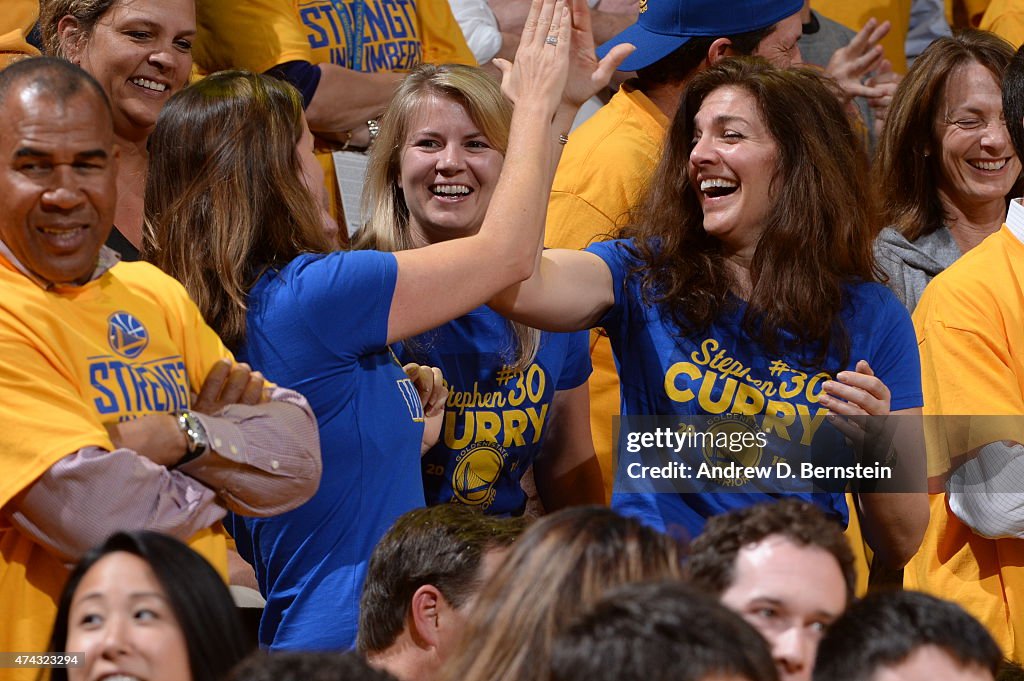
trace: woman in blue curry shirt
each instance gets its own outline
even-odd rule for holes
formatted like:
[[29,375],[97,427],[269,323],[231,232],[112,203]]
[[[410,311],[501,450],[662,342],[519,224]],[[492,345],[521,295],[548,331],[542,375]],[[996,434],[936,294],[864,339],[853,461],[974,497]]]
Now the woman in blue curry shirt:
[[[827,491],[813,490],[802,464],[854,464],[832,422],[847,430],[858,425],[841,417],[919,412],[922,402],[916,340],[908,314],[892,294],[875,280],[872,246],[876,219],[863,148],[828,82],[808,69],[775,69],[759,60],[731,60],[699,73],[689,84],[667,137],[664,155],[624,239],[594,244],[585,251],[545,250],[533,276],[490,302],[505,316],[546,330],[567,331],[602,325],[609,334],[622,381],[622,414],[636,430],[643,416],[672,416],[697,430],[768,435],[767,446],[742,447],[742,451],[697,446],[668,454],[670,462],[688,465],[689,480],[632,479],[628,466],[636,458],[621,446],[613,507],[662,529],[678,527],[691,536],[700,533],[706,517],[781,495],[793,494],[813,500],[840,523],[848,521],[842,481]],[[924,471],[908,451],[898,464],[911,469],[903,493],[857,495],[865,535],[882,562],[898,568],[914,554],[928,520],[923,493]],[[766,482],[735,473],[712,481],[693,478],[726,470],[729,463],[766,468],[785,462],[798,478],[781,475]]]
[[[539,498],[548,512],[573,504],[603,503],[603,486],[589,429],[587,379],[590,372],[588,333],[545,333],[507,321],[484,305],[457,319],[405,342],[398,356],[407,361],[441,368],[449,390],[440,439],[423,457],[424,486],[428,504],[457,503],[477,507],[491,514],[522,514],[527,501],[520,480],[532,464]],[[357,239],[356,247],[401,251],[479,233],[507,151],[512,107],[493,80],[481,70],[455,65],[418,67],[402,84],[381,122],[380,134],[370,157],[364,200],[371,210],[369,220]]]

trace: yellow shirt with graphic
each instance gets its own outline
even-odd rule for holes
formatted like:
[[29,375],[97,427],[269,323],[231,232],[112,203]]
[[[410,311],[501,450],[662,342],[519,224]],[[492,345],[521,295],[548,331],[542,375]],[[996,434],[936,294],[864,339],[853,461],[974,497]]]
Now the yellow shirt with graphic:
[[[4,413],[0,436],[0,508],[8,505],[56,461],[87,446],[114,449],[104,425],[151,414],[187,409],[190,403],[190,387],[200,385],[215,361],[232,356],[208,326],[180,284],[147,263],[121,263],[87,285],[44,291],[0,256],[0,401]],[[11,526],[0,514],[0,601],[3,611],[0,626],[0,651],[45,652],[67,570],[60,560]],[[189,544],[227,576],[225,533],[220,527],[199,532]],[[25,670],[24,678],[35,678],[35,670]]]
[[35,56],[39,54],[38,50],[26,41],[26,37],[36,22],[39,12],[39,2],[35,0],[5,0],[3,14],[0,18],[0,69],[26,56]]
[[[198,32],[192,55],[202,71],[209,73],[225,69],[240,68],[262,73],[277,65],[292,61],[333,64],[353,70],[368,72],[407,72],[420,63],[455,63],[476,66],[477,63],[446,0],[204,0],[197,3]],[[341,217],[339,192],[331,151],[318,151],[317,156],[325,172],[325,182],[332,215]]]
[[[549,202],[546,228],[545,245],[550,248],[582,249],[593,241],[616,236],[624,215],[638,199],[648,178],[659,161],[669,121],[663,112],[641,92],[625,83],[612,99],[572,134],[558,165]],[[589,381],[592,434],[605,485],[606,501],[610,502],[614,478],[613,453],[613,417],[620,413],[619,381],[609,340],[600,329],[591,331],[591,360],[594,368]]]
[[[224,0],[204,0],[197,4],[198,33],[193,52],[196,61],[207,73],[235,67],[262,73],[278,64],[299,60],[315,63],[330,63],[361,71],[406,71],[421,62],[477,65],[447,2],[431,0]],[[358,56],[352,53],[353,42],[363,47]]]
[[[931,281],[913,315],[921,356],[925,415],[995,416],[1024,414],[1024,302],[1019,295],[1024,288],[1024,245],[1004,226]],[[1024,540],[1015,538],[990,539],[974,532],[950,511],[945,493],[930,496],[931,518],[922,546],[905,571],[905,585],[957,602],[987,627],[1006,654],[1019,662],[1024,661]],[[934,485],[958,455],[997,440],[1022,440],[1015,427],[1019,419],[981,419],[966,425],[962,420],[925,418],[930,474]]]
[[906,51],[905,44],[909,29],[912,0],[862,0],[854,3],[849,0],[811,0],[811,7],[818,13],[858,32],[870,18],[875,17],[880,23],[887,20],[891,22],[892,28],[881,42],[885,56],[892,64],[895,72],[903,74],[907,71]]

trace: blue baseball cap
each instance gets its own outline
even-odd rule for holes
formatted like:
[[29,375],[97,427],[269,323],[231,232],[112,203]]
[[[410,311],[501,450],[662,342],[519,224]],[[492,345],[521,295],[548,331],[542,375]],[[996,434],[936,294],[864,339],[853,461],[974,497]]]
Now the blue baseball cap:
[[766,28],[800,11],[804,0],[642,0],[639,17],[637,22],[597,48],[597,54],[601,59],[615,46],[622,43],[631,43],[637,48],[618,68],[623,71],[632,71],[649,66],[673,52],[694,37],[719,37],[732,36]]

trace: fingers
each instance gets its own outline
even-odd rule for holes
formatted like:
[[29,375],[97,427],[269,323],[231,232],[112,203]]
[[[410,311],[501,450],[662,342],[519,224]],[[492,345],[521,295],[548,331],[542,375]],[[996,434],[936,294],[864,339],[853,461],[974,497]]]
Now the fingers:
[[[531,44],[542,47],[549,35],[557,36],[557,29],[554,30],[552,25],[555,17],[561,17],[555,11],[565,5],[563,0],[544,0],[539,14],[535,31],[530,41]],[[526,42],[525,37],[521,44]]]
[[439,368],[410,363],[402,367],[406,374],[413,382],[423,406],[426,416],[435,416],[443,411],[448,393],[448,388],[444,383],[443,374]]
[[527,18],[525,22],[520,44],[532,43],[537,33],[538,22],[542,7],[547,0],[533,0]]
[[592,77],[593,84],[602,88],[607,86],[615,72],[626,58],[636,50],[636,46],[629,43],[624,43],[614,46],[605,57],[601,59]]
[[502,75],[502,79],[503,81],[510,75],[512,67],[512,63],[505,59],[501,58],[492,58],[492,64],[499,69]]
[[869,44],[875,45],[881,41],[890,32],[892,25],[890,21],[886,20],[877,26],[869,37]]
[[192,403],[192,408],[202,413],[209,413],[215,410],[212,406],[217,404],[223,388],[231,372],[232,362],[226,359],[222,359],[215,363],[209,372],[196,399]]
[[853,82],[844,82],[842,88],[848,95],[856,97],[864,97],[870,99],[880,99],[887,96],[885,89],[881,88]]
[[572,14],[565,0],[558,0],[555,7],[555,19],[551,29],[558,29],[552,32],[556,35],[557,42],[556,51],[560,60],[567,60],[569,52],[572,46]]
[[865,433],[859,422],[852,418],[829,412],[828,417],[829,423],[844,435],[847,439],[849,444],[861,444],[865,438]]
[[872,17],[865,24],[862,28],[850,41],[847,47],[857,54],[862,54],[876,47],[879,41],[885,37],[891,30],[891,22],[885,21],[879,24],[876,18]]
[[820,403],[834,413],[846,415],[885,415],[889,413],[890,405],[890,393],[886,385],[874,375],[873,371],[866,361],[860,360],[856,366],[856,371],[841,371],[834,381],[827,381],[822,385],[824,392],[820,398]]
[[855,77],[860,77],[879,67],[884,57],[882,46],[876,46],[867,52],[850,60],[847,68],[850,76]]
[[590,46],[593,45],[592,27],[589,6],[587,0],[572,0],[571,5],[572,19],[572,26],[575,30],[577,35],[586,36],[590,38]]
[[250,365],[243,363],[233,363],[226,359],[221,359],[212,367],[198,395],[193,394],[192,409],[205,414],[215,414],[230,404],[241,404],[254,405],[265,401],[268,397],[264,389],[267,382],[261,373],[252,371]]
[[428,401],[425,406],[425,412],[427,416],[435,416],[444,411],[449,391],[440,368],[434,367],[430,367],[433,374],[433,388]]
[[246,385],[239,400],[239,404],[256,405],[264,401],[265,393],[265,380],[260,372],[254,371],[249,374],[248,380]]
[[[243,402],[243,398],[250,383],[253,373],[250,366],[244,363],[238,363],[233,366],[222,390],[218,401],[222,408],[230,404],[237,404],[241,403],[254,404],[258,403],[259,395],[251,402]],[[262,379],[260,375],[258,392],[262,392]]]

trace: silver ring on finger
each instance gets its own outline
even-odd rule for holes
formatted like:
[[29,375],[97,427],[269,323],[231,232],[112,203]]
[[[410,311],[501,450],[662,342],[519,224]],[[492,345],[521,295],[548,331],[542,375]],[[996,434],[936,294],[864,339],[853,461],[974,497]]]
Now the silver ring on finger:
[[545,39],[545,44],[553,46],[557,46],[558,42],[558,37],[549,35]]

